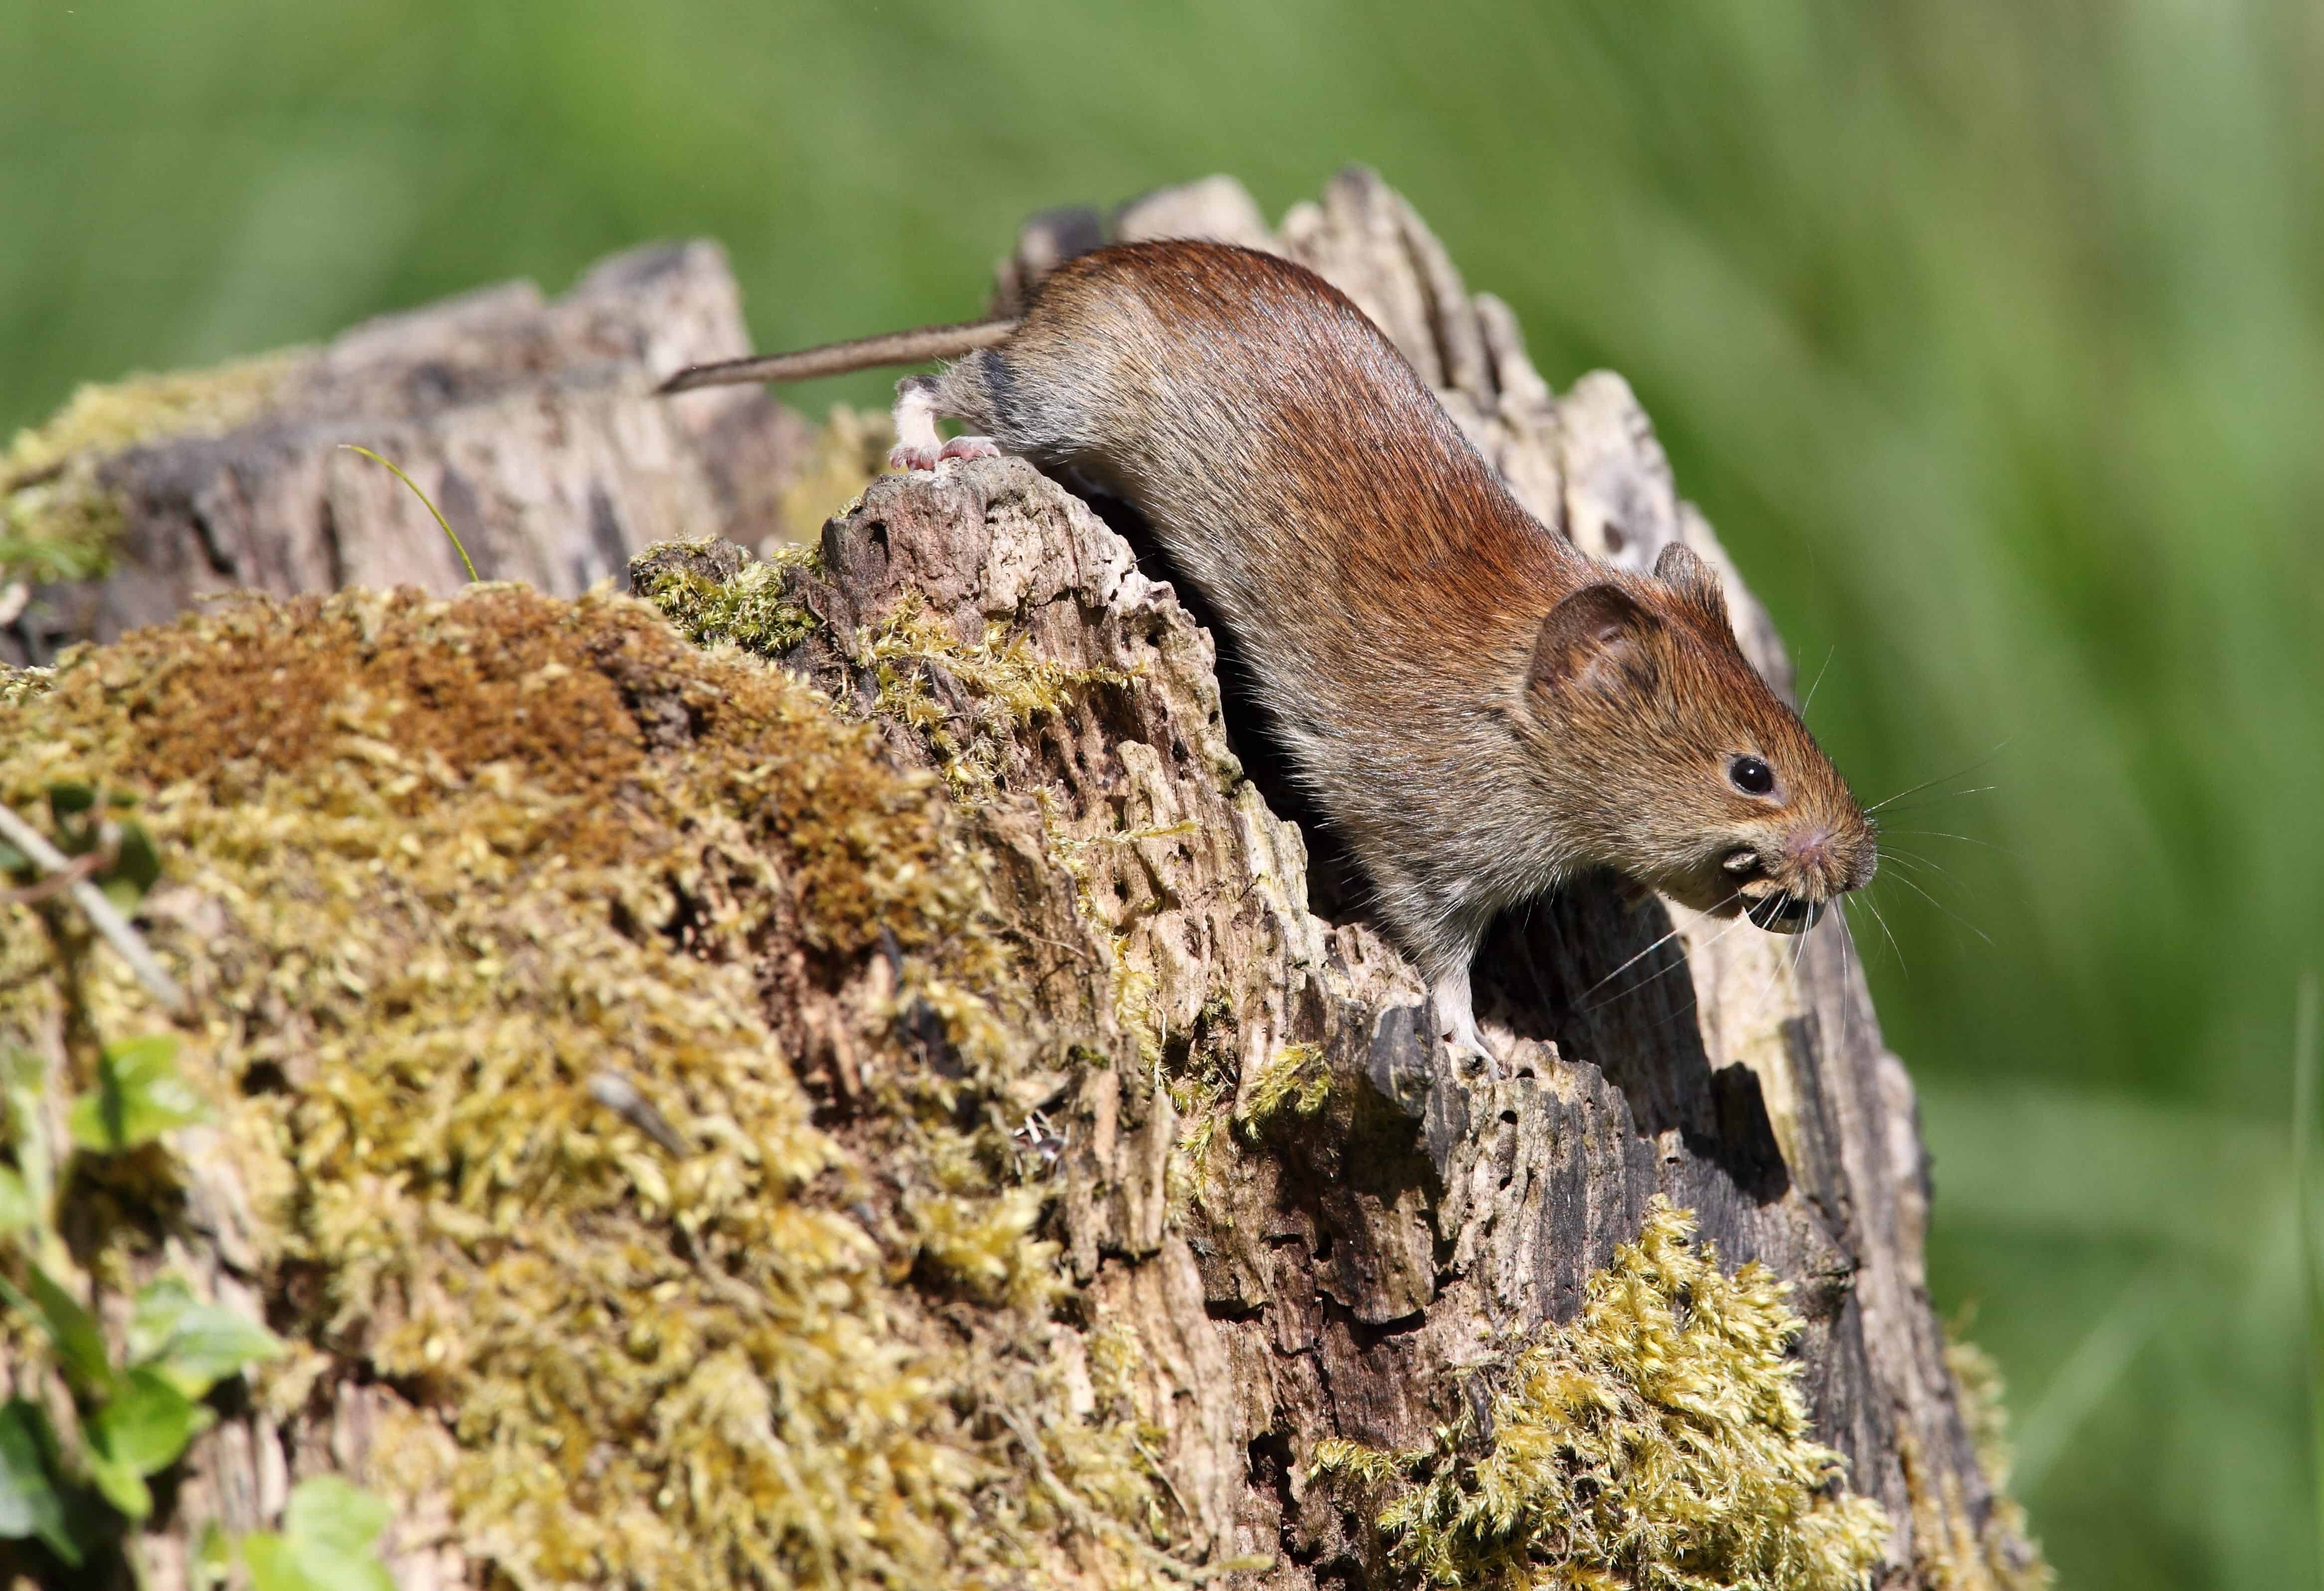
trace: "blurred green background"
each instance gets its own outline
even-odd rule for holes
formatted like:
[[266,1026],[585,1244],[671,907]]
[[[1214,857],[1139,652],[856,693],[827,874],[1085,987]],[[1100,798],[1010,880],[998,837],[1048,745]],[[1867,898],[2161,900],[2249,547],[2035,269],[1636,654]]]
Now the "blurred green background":
[[[1634,382],[1676,464],[1815,677],[1814,726],[1868,796],[1938,781],[1901,805],[1865,945],[1889,1035],[1921,1082],[1938,1191],[1932,1284],[2007,1373],[2032,1520],[2070,1587],[2312,1586],[2317,1526],[2292,1125],[2295,984],[2324,957],[2324,7],[2289,0],[1482,5],[1156,3],[1120,9],[1001,0],[943,5],[264,0],[11,0],[0,9],[0,435],[53,409],[77,382],[322,338],[359,317],[518,274],[558,290],[592,258],[656,236],[714,235],[731,249],[762,347],[976,313],[993,259],[1028,211],[1230,171],[1275,215],[1351,158],[1377,165],[1440,232],[1471,282],[1511,301],[1554,384],[1605,364]],[[796,393],[877,401],[881,376]]]

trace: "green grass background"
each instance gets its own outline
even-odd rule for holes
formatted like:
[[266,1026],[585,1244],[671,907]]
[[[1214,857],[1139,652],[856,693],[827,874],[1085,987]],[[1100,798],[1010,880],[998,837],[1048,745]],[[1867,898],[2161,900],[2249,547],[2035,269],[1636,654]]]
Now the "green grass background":
[[[1226,170],[1277,213],[1351,158],[1373,163],[1417,204],[1476,286],[1509,300],[1554,383],[1611,365],[1636,384],[1677,466],[1821,683],[1812,721],[1868,796],[1940,780],[1902,806],[1865,944],[1889,1034],[1923,1087],[1938,1195],[1932,1282],[2009,1375],[2033,1520],[2070,1587],[2312,1586],[2316,1530],[2292,1120],[2294,985],[2324,957],[2324,7],[2282,0],[1939,0],[1399,5],[1285,2],[612,5],[602,0],[7,0],[0,5],[0,429],[37,421],[78,382],[324,337],[358,317],[518,274],[559,289],[593,257],[657,236],[714,235],[732,250],[761,346],[780,347],[976,312],[991,263],[1026,212]],[[799,394],[873,399],[874,377]]]

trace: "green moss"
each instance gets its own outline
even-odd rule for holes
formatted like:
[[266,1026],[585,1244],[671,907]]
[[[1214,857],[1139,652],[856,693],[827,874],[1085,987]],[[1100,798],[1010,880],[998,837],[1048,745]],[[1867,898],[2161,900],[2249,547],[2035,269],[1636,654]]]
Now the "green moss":
[[[72,656],[14,714],[0,758],[0,798],[27,811],[51,782],[132,791],[166,861],[151,936],[203,1012],[180,1062],[217,1117],[219,1150],[252,1201],[262,1281],[294,1351],[257,1388],[270,1409],[309,1410],[355,1367],[402,1392],[380,1418],[364,1484],[445,1509],[459,1547],[517,1584],[655,1586],[1139,1583],[1164,1572],[1158,1485],[1118,1418],[1078,1415],[1054,1364],[1055,1247],[1035,1235],[1047,1190],[1020,1181],[996,1100],[1033,1064],[1029,997],[936,781],[897,768],[876,735],[788,675],[731,649],[696,650],[642,603],[479,586],[447,602],[371,594],[223,606]],[[0,907],[0,1031],[54,1034],[67,1001],[35,913]],[[137,1033],[162,1025],[141,988],[101,953],[72,998],[96,1034]],[[89,1218],[90,1273],[124,1274],[168,1201]],[[601,1073],[618,1072],[675,1127],[687,1152],[673,1156],[591,1096]],[[801,1069],[836,1075],[838,1044],[859,1108],[845,1131],[818,1124]],[[893,1018],[907,1006],[935,1012],[953,1065],[941,1076],[900,1045]]]
[[[786,544],[768,561],[744,564],[733,578],[720,580],[698,569],[673,566],[658,569],[640,588],[637,594],[656,606],[689,639],[701,645],[732,644],[762,657],[779,658],[808,637],[817,626],[814,615],[790,594],[790,579],[793,569],[816,570],[820,559],[813,544]],[[650,560],[660,547],[641,555]]]
[[[1948,1323],[1945,1364],[1955,1383],[1962,1418],[1980,1466],[1995,1494],[1995,1512],[2004,1531],[2034,1547],[2025,1563],[2014,1574],[1997,1564],[1996,1575],[2004,1591],[2048,1591],[2055,1577],[2031,1537],[2024,1509],[2008,1492],[2015,1459],[2005,1401],[2006,1388],[1998,1364],[1984,1349],[1957,1335],[1954,1325]],[[1954,1576],[1956,1582],[1970,1577]],[[1976,1556],[1964,1560],[1975,1564]]]
[[0,664],[0,707],[16,707],[43,694],[50,689],[53,677],[53,670],[36,668],[15,668]]
[[310,355],[295,348],[195,372],[133,375],[116,383],[84,385],[45,426],[19,432],[0,459],[0,575],[42,580],[83,579],[104,572],[123,523],[122,506],[98,476],[102,464],[129,449],[167,437],[218,435],[253,419],[272,402],[286,376]]
[[1321,1445],[1314,1468],[1379,1495],[1378,1524],[1390,1540],[1391,1559],[1416,1585],[1452,1587],[1583,1586],[1656,1591],[1841,1591],[1862,1585],[1880,1557],[1888,1525],[1876,1503],[1841,1492],[1843,1460],[1808,1437],[1796,1364],[1784,1351],[1803,1324],[1786,1309],[1786,1287],[1757,1263],[1725,1276],[1712,1250],[1692,1246],[1693,1218],[1657,1197],[1639,1237],[1589,1281],[1583,1310],[1490,1370],[1490,1436],[1466,1417],[1425,1448],[1389,1455],[1338,1440]]
[[[1113,670],[1069,668],[1039,654],[1023,634],[1011,634],[1008,624],[991,622],[973,644],[964,643],[951,625],[928,614],[916,597],[908,597],[885,625],[857,640],[855,656],[876,682],[878,713],[921,733],[954,793],[967,798],[985,794],[997,788],[1013,749],[1013,734],[1041,716],[1065,711],[1077,691],[1100,683],[1124,683],[1128,677]],[[958,701],[940,702],[931,686],[939,673],[966,694],[972,710],[961,713]]]
[[1257,1138],[1269,1122],[1286,1108],[1299,1117],[1312,1117],[1321,1109],[1328,1096],[1330,1081],[1321,1048],[1312,1044],[1295,1044],[1286,1046],[1258,1070],[1236,1115],[1237,1124],[1250,1138]]

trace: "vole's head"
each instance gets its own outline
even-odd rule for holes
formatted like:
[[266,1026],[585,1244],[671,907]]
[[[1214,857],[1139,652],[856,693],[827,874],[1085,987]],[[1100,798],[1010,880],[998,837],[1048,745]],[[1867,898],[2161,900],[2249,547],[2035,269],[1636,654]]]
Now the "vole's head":
[[1526,720],[1540,751],[1536,775],[1554,790],[1558,809],[1579,815],[1589,860],[1615,868],[1692,907],[1727,917],[1746,911],[1759,927],[1789,934],[1812,925],[1828,902],[1870,881],[1877,863],[1874,826],[1794,712],[1772,691],[1738,649],[1716,575],[1692,551],[1675,543],[1665,550],[1651,578],[1613,572],[1566,597],[1540,624],[1526,683]]

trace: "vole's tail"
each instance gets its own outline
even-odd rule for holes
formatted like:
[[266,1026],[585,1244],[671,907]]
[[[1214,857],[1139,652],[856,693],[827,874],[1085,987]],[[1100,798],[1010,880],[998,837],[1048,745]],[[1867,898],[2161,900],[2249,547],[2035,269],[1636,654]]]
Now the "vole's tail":
[[921,328],[848,341],[785,354],[751,356],[696,365],[678,372],[656,389],[658,394],[669,394],[714,384],[796,381],[864,369],[954,357],[1002,342],[1017,328],[1017,320],[1005,319]]

